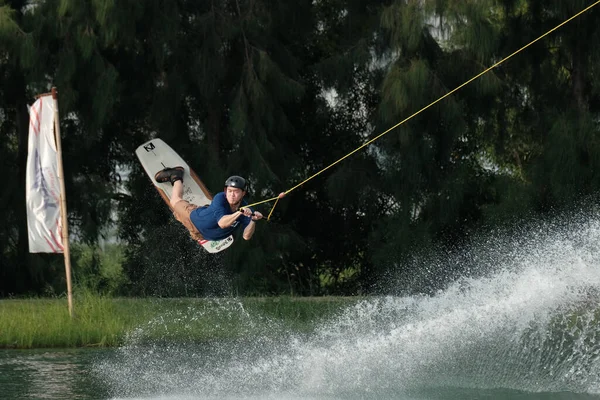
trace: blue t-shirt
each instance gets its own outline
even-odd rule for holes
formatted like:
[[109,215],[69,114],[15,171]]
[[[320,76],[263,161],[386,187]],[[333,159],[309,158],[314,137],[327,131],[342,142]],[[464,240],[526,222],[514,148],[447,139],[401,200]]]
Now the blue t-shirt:
[[[213,199],[209,206],[195,209],[191,212],[190,217],[191,221],[206,240],[220,240],[229,236],[240,226],[243,230],[250,222],[252,218],[241,215],[230,227],[224,229],[218,226],[218,222],[223,216],[233,214],[224,192],[219,192]],[[242,207],[248,203],[244,200],[242,200]]]

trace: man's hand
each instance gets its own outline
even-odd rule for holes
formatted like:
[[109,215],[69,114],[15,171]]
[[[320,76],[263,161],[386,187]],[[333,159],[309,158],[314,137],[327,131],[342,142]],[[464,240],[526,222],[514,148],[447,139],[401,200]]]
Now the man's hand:
[[260,212],[256,211],[252,212],[249,208],[241,208],[240,211],[244,216],[251,217],[252,220],[254,221],[259,220],[263,218],[263,216]]

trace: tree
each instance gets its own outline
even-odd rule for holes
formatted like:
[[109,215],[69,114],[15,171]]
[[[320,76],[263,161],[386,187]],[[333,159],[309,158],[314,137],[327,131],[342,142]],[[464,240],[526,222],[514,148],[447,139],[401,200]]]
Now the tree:
[[24,10],[26,1],[14,0],[0,5],[0,78],[3,82],[0,88],[0,130],[5,138],[0,145],[0,152],[3,170],[6,175],[14,178],[8,181],[5,191],[0,198],[0,205],[4,211],[0,219],[0,236],[1,240],[0,257],[2,280],[0,284],[0,294],[7,294],[23,292],[34,288],[40,290],[48,280],[50,268],[44,269],[39,268],[40,261],[44,265],[43,259],[38,259],[36,264],[28,256],[27,222],[25,211],[25,169],[27,149],[28,116],[26,107],[27,101],[26,76],[20,65],[32,54],[31,39],[23,28],[25,17]]

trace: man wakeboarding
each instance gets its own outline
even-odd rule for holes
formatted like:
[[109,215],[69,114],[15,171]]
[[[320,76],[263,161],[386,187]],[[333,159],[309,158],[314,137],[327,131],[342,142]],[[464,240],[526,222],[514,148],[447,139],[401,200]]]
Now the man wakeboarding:
[[215,241],[225,239],[238,229],[243,229],[242,237],[246,240],[250,240],[255,232],[255,221],[262,219],[263,215],[259,212],[243,206],[248,203],[243,199],[247,192],[247,184],[245,179],[235,175],[228,178],[225,182],[224,191],[215,195],[210,205],[201,207],[183,199],[183,180],[184,170],[182,166],[173,168],[166,168],[156,173],[155,180],[159,183],[171,182],[173,187],[170,199],[170,204],[177,220],[183,224],[188,230],[193,239]]

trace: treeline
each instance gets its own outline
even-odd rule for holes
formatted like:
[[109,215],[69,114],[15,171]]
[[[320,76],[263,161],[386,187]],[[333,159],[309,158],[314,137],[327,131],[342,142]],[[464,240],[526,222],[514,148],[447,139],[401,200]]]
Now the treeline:
[[[134,149],[149,138],[161,137],[183,156],[214,192],[221,190],[226,176],[236,173],[250,179],[251,202],[272,197],[308,178],[591,4],[592,0],[488,0],[455,2],[447,0],[216,0],[85,0],[0,0],[0,162],[3,179],[0,204],[0,296],[59,293],[65,289],[61,256],[28,253],[24,186],[28,128],[27,107],[36,95],[58,87],[70,228],[74,243],[74,276],[78,285],[114,294],[177,296],[290,293],[296,295],[373,293],[391,275],[411,276],[419,266],[410,261],[416,252],[459,246],[476,233],[524,218],[570,207],[581,198],[595,194],[600,184],[600,40],[599,9],[594,8],[299,188],[279,203],[270,221],[260,223],[254,239],[247,244],[240,238],[233,248],[216,257],[204,254],[172,217],[135,158]],[[267,215],[271,205],[258,206]]]

